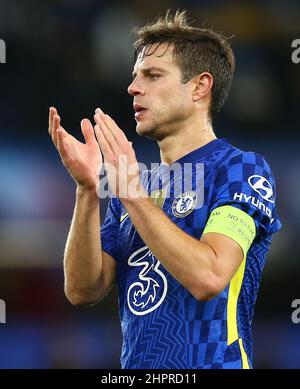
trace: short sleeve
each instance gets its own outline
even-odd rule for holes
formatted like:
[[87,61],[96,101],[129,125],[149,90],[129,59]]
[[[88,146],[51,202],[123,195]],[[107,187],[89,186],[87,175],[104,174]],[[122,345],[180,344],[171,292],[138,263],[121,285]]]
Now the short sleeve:
[[222,164],[216,176],[213,190],[210,213],[216,208],[225,205],[230,205],[240,209],[252,217],[255,223],[257,235],[262,236],[271,235],[280,229],[281,224],[278,218],[275,205],[276,197],[276,190],[273,176],[270,167],[262,156],[252,152],[241,152],[233,157],[226,163]]
[[106,252],[110,255],[117,261],[119,256],[118,243],[118,237],[120,222],[120,206],[119,201],[116,197],[112,197],[109,202],[104,222],[101,227],[101,240],[102,250]]

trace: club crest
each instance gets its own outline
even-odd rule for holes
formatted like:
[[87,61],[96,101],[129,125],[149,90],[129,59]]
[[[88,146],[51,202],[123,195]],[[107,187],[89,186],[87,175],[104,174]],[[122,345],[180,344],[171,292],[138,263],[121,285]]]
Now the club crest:
[[173,201],[172,206],[172,212],[174,216],[182,218],[187,216],[188,215],[193,211],[196,206],[197,202],[197,194],[194,192],[184,192]]

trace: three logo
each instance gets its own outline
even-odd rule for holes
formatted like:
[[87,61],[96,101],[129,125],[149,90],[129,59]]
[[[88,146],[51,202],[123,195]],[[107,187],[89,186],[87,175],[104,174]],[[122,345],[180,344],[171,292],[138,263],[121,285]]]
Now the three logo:
[[[133,253],[128,260],[128,265],[132,267],[136,267],[139,272],[138,277],[138,281],[132,283],[127,292],[127,301],[130,311],[138,316],[147,314],[155,310],[161,305],[165,298],[167,293],[168,287],[167,279],[163,272],[159,269],[160,263],[146,245]],[[135,277],[137,272],[132,270],[131,274]]]

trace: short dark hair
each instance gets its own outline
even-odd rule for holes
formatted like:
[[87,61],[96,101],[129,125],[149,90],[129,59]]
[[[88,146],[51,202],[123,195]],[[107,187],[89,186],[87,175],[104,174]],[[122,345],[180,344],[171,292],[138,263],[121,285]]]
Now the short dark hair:
[[226,37],[212,30],[192,27],[188,23],[186,15],[186,11],[177,10],[174,16],[172,16],[169,9],[165,16],[157,19],[153,22],[134,30],[136,36],[136,40],[133,45],[134,51],[134,62],[136,62],[138,56],[143,49],[147,47],[143,54],[144,56],[151,55],[156,51],[159,45],[152,51],[151,48],[154,44],[158,44],[168,43],[167,50],[170,45],[173,45],[173,55],[181,70],[183,83],[187,82],[194,76],[203,72],[209,72],[213,78],[213,83],[210,108],[208,113],[212,116],[221,109],[226,99],[231,86],[235,67],[235,57]]

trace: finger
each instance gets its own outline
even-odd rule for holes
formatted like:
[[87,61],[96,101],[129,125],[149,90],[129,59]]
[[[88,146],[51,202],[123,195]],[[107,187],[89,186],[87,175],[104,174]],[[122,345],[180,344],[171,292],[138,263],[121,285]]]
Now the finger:
[[64,164],[67,159],[68,154],[67,151],[67,147],[66,136],[65,132],[62,128],[61,126],[54,131],[57,133],[57,148]]
[[95,111],[95,115],[98,115],[98,120],[99,118],[102,124],[102,127],[104,127],[108,130],[110,130],[108,121],[104,112],[99,108],[98,107]]
[[52,131],[53,119],[54,114],[57,114],[57,111],[55,107],[50,107],[49,110],[49,118],[48,131],[50,135],[52,135]]
[[86,118],[81,121],[81,128],[86,144],[91,144],[96,142],[94,131],[92,124],[89,119],[86,119]]
[[100,128],[101,132],[105,138],[110,147],[111,151],[115,154],[118,154],[120,150],[117,143],[115,138],[111,131],[108,129],[107,125],[102,118],[98,113],[94,115],[94,118],[96,123]]
[[128,140],[125,134],[112,118],[107,114],[105,114],[106,122],[108,126],[108,127],[116,138],[119,138],[117,139],[124,142],[128,142]]
[[103,112],[100,108],[98,108],[95,110],[95,114],[98,114],[100,117],[102,121],[105,125],[105,126],[114,136],[117,140],[118,131],[119,133],[117,125],[113,126],[111,121],[108,115]]
[[56,109],[55,110],[54,114],[53,112],[52,123],[52,129],[51,127],[52,134],[53,132],[57,127],[58,129],[57,124],[57,116],[58,116],[60,120],[60,118]]
[[126,154],[129,150],[133,150],[134,151],[132,146],[132,142],[129,142],[125,134],[122,130],[110,116],[106,114],[107,120],[109,124],[110,128],[114,128],[115,129],[113,133],[114,136],[121,152],[125,153]]
[[[114,120],[108,115],[103,112],[100,108],[98,108],[94,111],[99,115],[106,127],[113,135],[115,139],[117,144],[119,144],[123,142],[127,139],[125,135],[122,130],[118,127]],[[123,134],[120,138],[120,136],[123,132]]]
[[113,152],[111,149],[109,144],[103,134],[103,133],[98,124],[96,124],[94,128],[95,129],[95,133],[97,138],[100,149],[103,155],[106,160],[111,160],[113,156]]
[[60,116],[56,114],[54,114],[52,121],[52,128],[53,128],[51,136],[52,138],[52,140],[56,147],[57,147],[57,130],[60,126]]

